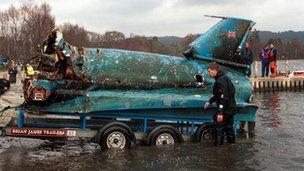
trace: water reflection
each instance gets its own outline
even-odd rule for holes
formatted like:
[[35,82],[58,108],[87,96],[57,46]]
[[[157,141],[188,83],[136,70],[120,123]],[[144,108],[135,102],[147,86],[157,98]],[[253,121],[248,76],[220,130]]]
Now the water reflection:
[[304,111],[302,110],[304,98],[304,93],[284,92],[272,93],[260,93],[255,95],[255,103],[261,108],[257,111],[256,128],[256,137],[253,139],[237,139],[237,143],[233,145],[226,145],[215,147],[211,145],[192,143],[185,143],[180,145],[161,147],[155,147],[137,146],[131,149],[123,150],[101,150],[97,144],[85,142],[73,141],[65,143],[44,141],[39,142],[29,141],[22,141],[22,146],[18,143],[12,144],[15,140],[7,142],[0,147],[0,170],[20,170],[20,168],[27,170],[184,170],[283,170],[304,170]]
[[274,127],[278,127],[282,125],[282,120],[280,117],[281,107],[280,109],[281,103],[281,99],[277,92],[269,92],[265,93],[262,93],[256,94],[258,100],[256,100],[256,103],[259,104],[260,108],[263,109],[263,113],[260,116],[261,124],[263,124],[265,126]]
[[270,94],[269,92],[270,96],[269,101],[269,105],[268,105],[270,109],[274,111],[275,112],[280,112],[280,103],[281,99],[280,99],[278,94],[274,92]]

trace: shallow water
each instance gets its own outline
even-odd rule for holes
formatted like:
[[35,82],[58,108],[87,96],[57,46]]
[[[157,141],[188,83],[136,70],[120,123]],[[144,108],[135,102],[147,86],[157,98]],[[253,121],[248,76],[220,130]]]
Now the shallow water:
[[304,96],[304,92],[272,92],[270,93],[256,93],[254,101],[260,107],[257,113],[256,124],[256,137],[252,139],[238,138],[236,144],[232,145],[225,145],[218,147],[193,143],[187,143],[179,145],[163,147],[155,147],[137,146],[125,151],[112,150],[102,151],[97,144],[77,141],[64,142],[62,143],[37,140],[9,138],[0,138],[0,169],[5,170],[116,170],[221,170],[304,170],[304,112],[303,108]]

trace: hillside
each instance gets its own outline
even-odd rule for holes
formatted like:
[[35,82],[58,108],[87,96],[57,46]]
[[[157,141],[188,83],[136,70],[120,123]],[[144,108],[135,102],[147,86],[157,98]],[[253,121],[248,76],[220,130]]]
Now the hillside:
[[[290,41],[297,39],[303,43],[304,43],[304,31],[295,32],[295,31],[276,32],[266,31],[258,31],[258,35],[260,39],[261,43],[266,43],[271,39],[275,39],[280,38],[283,43],[285,44]],[[183,37],[171,36],[165,36],[163,37],[158,37],[158,40],[162,43],[167,46],[171,45],[173,43],[180,43],[183,39]]]
[[304,43],[304,31],[295,32],[293,31],[277,32],[279,33],[267,31],[259,31],[259,37],[262,43],[266,43],[269,39],[274,38],[280,38],[284,44],[285,44],[290,41],[297,39],[302,42]]

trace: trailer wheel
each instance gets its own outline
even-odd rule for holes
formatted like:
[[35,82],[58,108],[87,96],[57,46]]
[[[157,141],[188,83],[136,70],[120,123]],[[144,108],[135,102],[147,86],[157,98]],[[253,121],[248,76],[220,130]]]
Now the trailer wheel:
[[182,137],[178,130],[177,131],[174,127],[167,125],[163,125],[153,129],[149,134],[148,137],[148,144],[151,145],[159,146],[162,145],[172,145],[176,143],[180,143],[183,141],[182,138]]
[[196,141],[199,142],[205,142],[214,141],[215,137],[214,138],[215,129],[213,125],[211,124],[202,124],[197,130],[195,134],[196,138]]
[[[125,137],[128,137],[129,140],[130,138],[132,143],[136,144],[138,143],[136,139],[135,135],[131,128],[126,124],[121,122],[111,122],[101,128],[97,133],[95,137],[95,142],[97,142],[103,149],[108,148],[106,144],[105,142],[104,144],[104,135],[109,131],[115,128],[116,129],[122,130],[123,134],[124,132]],[[129,146],[127,142],[127,148],[131,146],[131,142]],[[116,135],[112,135],[112,137],[114,136]]]
[[130,148],[131,146],[131,138],[128,132],[125,128],[117,126],[113,126],[113,127],[108,128],[102,135],[99,143],[102,149],[108,149],[112,148],[115,149],[121,149]]

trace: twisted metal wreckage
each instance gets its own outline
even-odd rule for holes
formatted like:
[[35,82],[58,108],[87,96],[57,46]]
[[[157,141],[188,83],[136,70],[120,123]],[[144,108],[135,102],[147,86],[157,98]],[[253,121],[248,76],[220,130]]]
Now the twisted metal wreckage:
[[211,113],[215,110],[202,111],[202,104],[208,100],[211,95],[214,80],[207,76],[207,67],[209,62],[216,61],[221,65],[233,82],[236,89],[236,97],[238,113],[251,114],[246,116],[254,117],[257,107],[249,103],[252,92],[251,82],[243,75],[246,67],[239,53],[239,47],[244,45],[255,22],[243,19],[223,17],[221,21],[190,44],[182,57],[142,52],[115,49],[93,48],[78,48],[70,45],[63,40],[63,35],[57,30],[53,30],[43,43],[43,48],[36,78],[25,79],[23,86],[24,90],[25,106],[28,111],[38,111],[42,113],[87,113],[102,112],[106,113],[113,112],[118,113],[122,111],[140,115],[143,114],[156,115],[160,109],[166,111],[163,115],[168,117],[172,115],[197,117],[204,112]]

